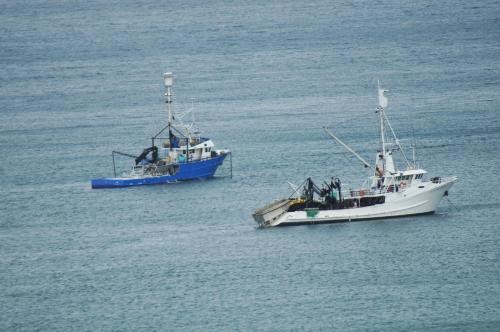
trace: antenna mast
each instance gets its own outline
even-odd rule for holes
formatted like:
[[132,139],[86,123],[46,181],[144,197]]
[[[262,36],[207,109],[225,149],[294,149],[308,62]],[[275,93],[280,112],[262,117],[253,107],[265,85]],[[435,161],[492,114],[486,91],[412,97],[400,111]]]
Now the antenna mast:
[[377,81],[378,88],[378,92],[379,106],[377,110],[378,110],[380,122],[380,130],[381,150],[382,158],[383,172],[385,172],[385,151],[385,140],[384,119],[384,110],[386,106],[387,108],[388,101],[386,97],[384,95],[385,90],[381,89],[379,81]]
[[167,107],[168,117],[168,126],[170,127],[172,123],[173,118],[172,111],[172,92],[173,80],[173,76],[172,72],[167,72],[165,73],[164,74],[164,78],[165,94]]
[[381,144],[382,148],[381,150],[384,157],[385,157],[385,143],[384,122],[384,108],[387,107],[387,99],[384,95],[385,90],[381,89],[379,81],[378,82],[378,89],[379,105],[378,109],[380,122],[380,126]]

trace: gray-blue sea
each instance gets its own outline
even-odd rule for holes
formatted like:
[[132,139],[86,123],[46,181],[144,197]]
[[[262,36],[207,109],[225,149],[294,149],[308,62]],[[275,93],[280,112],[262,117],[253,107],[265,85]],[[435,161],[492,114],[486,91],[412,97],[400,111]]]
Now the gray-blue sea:
[[[500,330],[500,4],[497,0],[389,1],[193,1],[130,1],[1,0],[0,5],[0,325],[1,331],[140,331],[144,330],[189,331],[462,331]],[[369,173],[321,130],[326,125],[370,162],[374,160],[377,144],[377,79],[388,92],[387,115],[405,146],[415,139],[417,163],[433,176],[458,175],[459,179],[434,215],[340,224],[258,229],[250,214],[257,208],[291,193],[287,181],[299,184],[309,175],[318,182],[337,175],[348,188],[358,186]],[[114,190],[90,190],[90,179],[113,175],[111,150],[118,150],[136,154],[150,144],[150,139],[166,122],[162,75],[166,70],[174,73],[175,110],[183,112],[193,107],[199,128],[220,147],[233,150],[233,178],[228,177],[227,161],[212,180]],[[120,159],[120,168],[130,162]]]

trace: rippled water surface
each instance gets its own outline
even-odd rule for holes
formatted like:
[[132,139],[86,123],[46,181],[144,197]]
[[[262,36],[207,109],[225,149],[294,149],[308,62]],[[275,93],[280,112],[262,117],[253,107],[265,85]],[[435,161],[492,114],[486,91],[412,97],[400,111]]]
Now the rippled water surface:
[[[499,201],[500,99],[500,4],[496,1],[308,1],[51,1],[0,1],[0,205],[0,330],[263,330],[438,330],[500,330],[500,205]],[[459,180],[450,192],[451,203],[443,201],[435,215],[365,222],[258,230],[251,217],[252,210],[290,193],[286,181],[299,183],[309,176],[319,181],[336,175],[348,186],[358,186],[367,172],[324,134],[321,127],[327,125],[362,155],[372,161],[377,144],[376,91],[377,78],[389,91],[388,115],[401,138],[416,138],[418,163],[432,175],[457,175]],[[89,179],[112,175],[111,150],[140,152],[166,120],[163,101],[162,72],[174,71],[176,109],[182,112],[194,106],[199,127],[220,146],[233,150],[233,179],[228,178],[228,162],[215,179],[163,186],[110,190],[90,190]]]

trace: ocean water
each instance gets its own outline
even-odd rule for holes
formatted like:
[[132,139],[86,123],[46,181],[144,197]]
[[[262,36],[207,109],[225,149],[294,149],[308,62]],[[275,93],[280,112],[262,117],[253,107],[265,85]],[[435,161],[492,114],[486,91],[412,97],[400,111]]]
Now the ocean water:
[[[496,1],[228,1],[50,1],[0,1],[0,330],[66,331],[71,330],[203,330],[316,331],[403,330],[469,331],[500,330],[500,172],[500,3]],[[433,216],[259,230],[250,215],[256,208],[290,193],[286,180],[299,183],[309,176],[318,181],[338,175],[346,186],[358,186],[367,172],[322,132],[324,124],[365,157],[372,161],[377,144],[376,107],[376,80],[389,90],[388,115],[399,136],[417,140],[417,162],[433,176],[457,175],[459,180]],[[162,73],[174,71],[175,108],[183,112],[193,106],[198,126],[221,147],[233,150],[233,178],[228,178],[228,162],[213,180],[159,186],[113,190],[90,190],[89,179],[112,175],[111,150],[140,152],[166,120],[163,98]]]

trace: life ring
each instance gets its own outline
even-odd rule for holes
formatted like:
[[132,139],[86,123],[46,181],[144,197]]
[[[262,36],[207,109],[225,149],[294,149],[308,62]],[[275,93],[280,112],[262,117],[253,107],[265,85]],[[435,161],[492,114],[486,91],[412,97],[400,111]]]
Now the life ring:
[[400,182],[400,184],[399,184],[401,189],[404,189],[406,187],[406,183],[404,182]]
[[359,196],[362,197],[364,197],[365,193],[364,190],[360,190],[359,192]]

